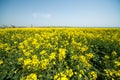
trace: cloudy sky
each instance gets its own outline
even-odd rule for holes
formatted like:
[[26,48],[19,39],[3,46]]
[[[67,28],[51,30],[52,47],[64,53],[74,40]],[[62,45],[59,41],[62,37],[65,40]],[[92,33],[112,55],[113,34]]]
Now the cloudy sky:
[[120,27],[120,0],[0,0],[0,26],[3,25],[7,25],[26,26],[30,26],[31,24],[37,26],[81,26],[106,27]]

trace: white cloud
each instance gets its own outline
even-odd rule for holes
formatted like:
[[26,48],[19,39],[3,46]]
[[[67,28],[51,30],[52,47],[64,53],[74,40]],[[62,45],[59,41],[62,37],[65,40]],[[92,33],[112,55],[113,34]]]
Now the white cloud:
[[32,16],[34,19],[40,19],[38,18],[48,19],[52,17],[52,15],[48,13],[41,13],[43,14],[39,13],[33,13]]

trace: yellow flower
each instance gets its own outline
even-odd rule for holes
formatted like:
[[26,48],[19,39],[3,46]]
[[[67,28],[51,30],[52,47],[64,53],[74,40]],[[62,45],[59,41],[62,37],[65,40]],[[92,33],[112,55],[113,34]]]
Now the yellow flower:
[[14,44],[17,44],[17,41],[15,41]]
[[74,74],[76,75],[77,73],[75,70]]
[[82,76],[82,74],[79,74],[79,78],[83,77]]
[[19,59],[18,57],[18,62],[24,61],[23,60],[23,58],[21,56]]
[[68,78],[66,77],[60,77],[62,78],[58,78],[58,80],[68,80]]
[[32,59],[32,63],[31,61],[32,65],[33,66],[36,68],[39,66],[40,62],[35,54],[34,56],[33,54]]
[[32,58],[33,59],[37,59],[37,55],[33,55]]
[[98,79],[97,78],[97,73],[95,71],[91,71],[89,74],[91,79],[94,80]]
[[120,62],[118,61],[114,61],[116,67],[117,65],[119,67],[120,66]]
[[79,57],[76,55],[74,55],[70,57],[72,58],[70,59],[74,60],[78,60]]
[[56,65],[56,63],[57,62],[53,61],[53,64]]
[[41,46],[39,44],[36,44],[36,49],[37,49]]
[[30,76],[29,74],[25,80],[37,80],[37,75],[35,73],[31,73]]
[[30,56],[31,53],[29,52],[25,52],[24,55],[26,56]]
[[34,51],[32,50],[28,51],[31,53]]
[[46,69],[48,64],[49,64],[49,60],[47,59],[43,59],[45,60],[40,61],[41,65],[41,69],[43,70]]
[[116,71],[114,73],[116,76],[120,77],[120,70]]
[[115,71],[107,69],[104,69],[105,72],[108,77],[113,76],[113,75],[115,72]]
[[79,58],[81,62],[82,62],[84,67],[86,67],[87,70],[92,66],[87,60],[85,56],[84,55],[80,55]]
[[109,78],[109,70],[108,69],[104,69],[104,71]]
[[113,56],[117,55],[117,54],[114,50],[112,53]]
[[72,77],[73,73],[72,69],[67,69],[66,71],[66,75],[70,77]]
[[84,71],[82,70],[80,70],[80,72],[83,76],[84,75]]
[[5,50],[6,51],[10,50],[10,47],[6,47]]
[[0,60],[0,65],[3,64],[3,60]]
[[51,60],[55,59],[56,55],[56,53],[51,53],[49,57],[50,61]]
[[95,56],[91,53],[87,54],[85,54],[88,59],[90,59],[94,57]]
[[31,63],[31,59],[27,58],[29,59],[25,59],[24,62],[24,66],[29,65]]
[[41,36],[39,34],[35,34],[35,38],[39,38]]
[[18,49],[19,48],[20,49],[24,49],[24,47],[23,43],[19,43]]
[[22,50],[24,54],[26,51],[25,49]]
[[68,80],[68,79],[65,74],[64,74],[61,72],[59,73],[54,76],[54,80]]
[[66,56],[66,51],[65,53],[66,49],[59,49],[59,55],[58,53],[59,57],[59,61],[62,61]]
[[13,72],[16,74],[19,69],[17,69]]
[[80,55],[79,58],[81,61],[81,62],[86,63],[87,63],[86,57],[82,55]]
[[83,46],[81,49],[81,52],[83,52],[87,51],[88,47],[87,46]]
[[44,50],[43,49],[40,53],[40,55],[46,55],[46,51]]
[[33,40],[32,44],[35,45],[37,44],[37,39],[33,39]]
[[105,59],[109,59],[110,57],[107,55],[104,56]]

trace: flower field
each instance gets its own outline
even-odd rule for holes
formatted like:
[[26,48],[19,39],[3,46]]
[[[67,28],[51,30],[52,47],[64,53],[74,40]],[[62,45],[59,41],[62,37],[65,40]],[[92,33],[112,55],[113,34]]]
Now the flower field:
[[0,80],[120,80],[120,29],[118,28],[8,28],[4,29],[0,29]]

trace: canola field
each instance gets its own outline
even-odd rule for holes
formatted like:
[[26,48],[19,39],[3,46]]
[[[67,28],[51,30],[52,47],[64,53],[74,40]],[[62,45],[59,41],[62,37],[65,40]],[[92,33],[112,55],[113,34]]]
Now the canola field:
[[7,28],[3,29],[0,29],[0,80],[120,80],[120,29],[118,28]]

